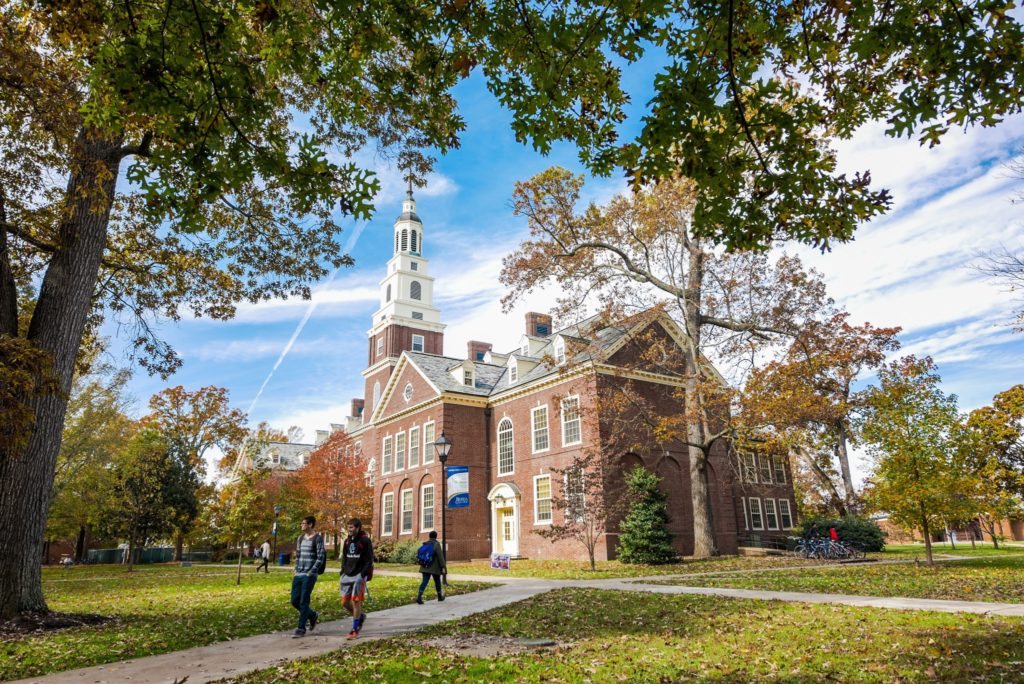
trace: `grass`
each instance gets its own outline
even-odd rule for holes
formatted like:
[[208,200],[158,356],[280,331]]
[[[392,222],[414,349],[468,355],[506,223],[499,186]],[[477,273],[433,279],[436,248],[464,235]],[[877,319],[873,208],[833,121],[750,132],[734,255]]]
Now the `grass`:
[[[598,561],[596,571],[591,571],[589,561],[545,560],[513,560],[509,571],[491,569],[487,561],[467,562],[451,562],[448,567],[451,574],[550,579],[587,580],[642,577],[769,568],[799,567],[819,563],[790,556],[724,556],[715,558],[699,560],[689,560],[679,563],[653,566],[624,564],[618,561]],[[384,564],[377,563],[377,569],[419,573],[419,566]]]
[[[625,600],[621,593],[589,589],[566,589],[542,595],[532,600],[436,626],[405,638],[381,641],[253,673],[230,681],[241,683],[359,681],[412,682],[633,682],[722,681],[805,682],[1024,681],[1024,623],[1023,619],[729,599],[700,596],[632,594]],[[557,639],[558,648],[482,658],[437,649],[436,642],[424,643],[425,638],[439,638],[457,648],[462,640],[480,639],[479,635]]]
[[[95,627],[79,627],[53,632],[0,639],[0,680],[16,679],[193,647],[235,638],[294,628],[298,615],[290,604],[291,572],[274,572],[269,575],[243,570],[241,586],[235,586],[235,572],[216,566],[140,566],[130,574],[119,566],[84,566],[66,570],[45,568],[43,574],[44,590],[50,609],[61,612],[102,614],[116,619]],[[409,603],[415,598],[416,582],[412,579],[379,576],[370,583],[371,597],[368,610],[379,610]],[[325,621],[344,617],[337,593],[337,573],[322,577],[314,590],[312,604]],[[454,594],[477,590],[488,585],[460,582],[450,593]]]
[[784,571],[769,571],[755,574],[666,580],[661,583],[781,591],[797,591],[875,596],[1006,602],[1024,602],[1024,555],[1002,557],[984,556],[963,561],[939,562],[935,567],[911,563],[876,565],[857,565]]
[[[1024,544],[1001,545],[998,549],[994,548],[991,543],[978,543],[974,549],[969,543],[958,542],[955,549],[947,542],[936,542],[932,544],[933,554],[937,555],[941,554],[974,557],[1000,556],[1018,554],[1024,554]],[[925,558],[925,547],[923,543],[894,545],[887,545],[882,555],[885,559],[898,558]]]

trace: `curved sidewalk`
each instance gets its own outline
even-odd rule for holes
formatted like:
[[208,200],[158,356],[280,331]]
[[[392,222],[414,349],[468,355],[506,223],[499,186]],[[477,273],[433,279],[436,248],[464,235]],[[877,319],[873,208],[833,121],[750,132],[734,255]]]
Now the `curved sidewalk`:
[[[995,603],[774,591],[650,584],[632,579],[585,580],[549,580],[488,576],[450,575],[452,581],[502,582],[501,586],[451,597],[442,603],[430,601],[421,606],[415,604],[369,613],[363,637],[352,642],[345,639],[350,624],[347,619],[323,623],[302,639],[291,639],[289,630],[218,643],[186,650],[75,670],[23,680],[19,682],[98,684],[102,683],[181,682],[187,677],[188,684],[199,684],[277,665],[290,660],[315,656],[370,640],[390,637],[442,622],[464,617],[519,601],[559,588],[576,587],[670,594],[708,595],[747,599],[831,604],[888,609],[959,612],[1024,618],[1024,604]],[[377,571],[381,574],[418,578],[418,574]]]

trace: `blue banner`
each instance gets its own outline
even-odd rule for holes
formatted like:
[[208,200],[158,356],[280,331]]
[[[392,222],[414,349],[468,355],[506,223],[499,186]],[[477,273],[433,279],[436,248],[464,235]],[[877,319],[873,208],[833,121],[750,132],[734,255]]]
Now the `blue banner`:
[[448,497],[447,508],[458,508],[469,507],[470,502],[469,497],[469,466],[447,466],[447,495]]

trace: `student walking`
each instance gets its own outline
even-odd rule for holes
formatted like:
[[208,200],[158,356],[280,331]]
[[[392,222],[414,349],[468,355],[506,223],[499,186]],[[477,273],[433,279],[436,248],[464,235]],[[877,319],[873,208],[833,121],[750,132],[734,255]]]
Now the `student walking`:
[[262,569],[264,569],[266,574],[269,574],[269,567],[268,569],[271,551],[270,542],[269,539],[264,541],[258,551],[261,562],[256,568],[256,574]]
[[301,523],[302,532],[296,543],[296,557],[291,596],[292,605],[299,611],[298,624],[292,638],[299,638],[305,635],[307,621],[311,630],[315,629],[319,616],[310,606],[310,598],[318,577],[326,568],[326,551],[323,538],[315,529],[316,521],[314,516],[307,516]]
[[444,601],[445,598],[442,587],[441,577],[447,573],[446,563],[442,546],[437,540],[437,532],[432,530],[429,534],[429,540],[424,542],[417,553],[417,559],[421,567],[422,580],[418,592],[416,602],[422,605],[424,592],[432,577],[434,582],[438,601]]
[[342,573],[340,581],[340,593],[343,606],[353,617],[352,629],[346,638],[353,639],[358,637],[366,618],[364,604],[366,596],[366,583],[373,565],[373,554],[372,545],[368,535],[363,531],[361,520],[353,517],[348,524],[348,535],[343,545],[342,558]]

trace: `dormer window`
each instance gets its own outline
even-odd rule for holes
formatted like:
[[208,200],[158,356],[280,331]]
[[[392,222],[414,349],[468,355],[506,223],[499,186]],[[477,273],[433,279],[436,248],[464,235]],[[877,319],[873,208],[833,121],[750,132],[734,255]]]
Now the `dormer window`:
[[528,356],[529,354],[529,343],[528,341],[524,341],[520,349],[520,353],[524,356]]
[[474,386],[474,376],[472,368],[463,368],[463,384],[470,387]]
[[509,384],[512,384],[518,381],[518,367],[514,362],[509,368]]
[[555,343],[554,350],[554,354],[556,362],[560,365],[565,363],[566,359],[565,348],[565,344],[562,339],[558,339]]

